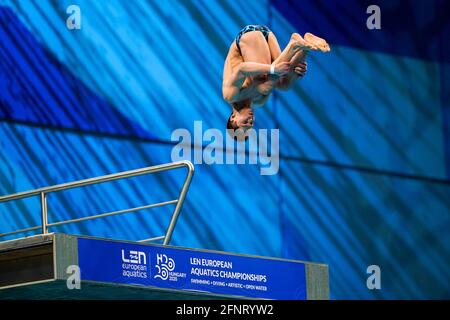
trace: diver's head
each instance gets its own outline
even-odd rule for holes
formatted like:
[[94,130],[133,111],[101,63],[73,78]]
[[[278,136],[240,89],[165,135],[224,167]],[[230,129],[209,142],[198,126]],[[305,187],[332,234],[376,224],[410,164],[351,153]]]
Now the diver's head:
[[238,141],[244,141],[248,139],[248,134],[247,136],[246,131],[252,128],[254,124],[254,115],[251,100],[235,103],[232,104],[232,112],[228,120],[227,125],[227,131],[230,136],[234,139]]
[[232,111],[227,123],[227,128],[232,130],[241,129],[245,132],[247,130],[253,127],[254,123],[254,114],[250,100],[249,102],[243,103],[232,103]]

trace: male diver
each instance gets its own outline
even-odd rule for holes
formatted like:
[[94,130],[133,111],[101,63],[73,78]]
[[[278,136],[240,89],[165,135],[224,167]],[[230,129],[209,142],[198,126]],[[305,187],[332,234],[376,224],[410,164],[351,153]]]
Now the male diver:
[[330,47],[326,41],[308,32],[302,37],[297,33],[293,33],[285,49],[281,52],[277,39],[268,27],[260,25],[249,25],[242,29],[230,46],[224,65],[222,90],[224,99],[232,106],[232,111],[227,123],[227,129],[243,129],[244,132],[254,126],[254,114],[253,109],[255,104],[262,105],[267,101],[273,89],[288,90],[296,80],[303,77],[307,71],[306,56],[311,51],[330,52]]

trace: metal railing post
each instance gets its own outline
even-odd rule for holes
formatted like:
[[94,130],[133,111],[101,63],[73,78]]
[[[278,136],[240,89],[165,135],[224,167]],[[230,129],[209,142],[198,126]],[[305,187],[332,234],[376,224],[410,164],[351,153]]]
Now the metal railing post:
[[163,245],[168,245],[171,239],[176,223],[187,193],[194,171],[194,167],[192,163],[188,162],[185,163],[188,169],[188,174],[184,183],[176,206],[172,215],[172,217],[166,232],[166,234],[164,238]]
[[41,211],[42,229],[42,234],[47,234],[48,215],[47,208],[47,200],[45,191],[40,193],[41,207]]

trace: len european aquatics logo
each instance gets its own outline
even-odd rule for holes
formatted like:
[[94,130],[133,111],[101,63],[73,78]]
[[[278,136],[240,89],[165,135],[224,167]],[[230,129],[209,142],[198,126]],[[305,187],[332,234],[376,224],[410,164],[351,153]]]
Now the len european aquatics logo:
[[148,278],[147,271],[147,256],[145,252],[133,250],[127,250],[121,249],[122,265],[122,275],[126,277],[133,278]]

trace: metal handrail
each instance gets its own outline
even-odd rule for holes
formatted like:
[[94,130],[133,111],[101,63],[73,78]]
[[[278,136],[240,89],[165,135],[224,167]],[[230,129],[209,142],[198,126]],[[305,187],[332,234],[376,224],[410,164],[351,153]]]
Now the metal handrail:
[[[165,245],[169,244],[172,234],[186,196],[194,171],[194,166],[189,160],[169,163],[112,174],[81,180],[37,189],[4,196],[0,196],[0,203],[10,201],[17,200],[34,196],[40,196],[41,210],[41,226],[33,227],[0,234],[0,238],[6,236],[35,230],[42,229],[42,234],[48,234],[48,228],[61,225],[100,218],[162,206],[172,204],[176,204],[173,214],[164,236],[157,237],[141,240],[138,242],[147,242],[160,240],[164,239],[163,244]],[[86,217],[49,223],[48,222],[47,194],[54,192],[106,182],[148,174],[180,168],[187,167],[188,172],[184,182],[178,199],[147,205],[121,210],[93,215]]]

